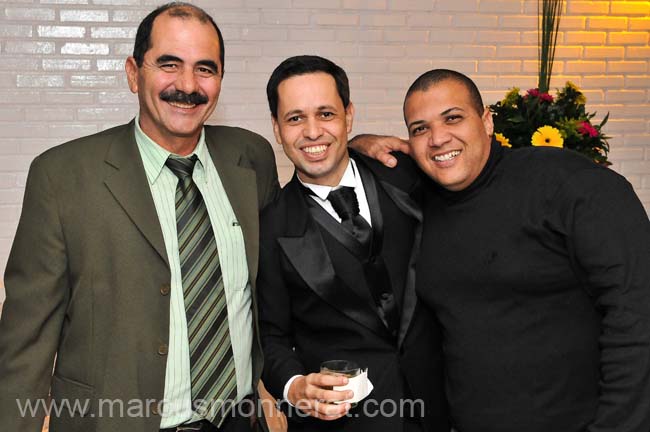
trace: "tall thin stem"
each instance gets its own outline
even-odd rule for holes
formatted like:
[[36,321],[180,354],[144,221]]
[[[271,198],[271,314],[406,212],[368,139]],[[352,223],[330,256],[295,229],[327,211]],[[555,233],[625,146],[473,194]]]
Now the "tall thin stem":
[[559,26],[564,0],[538,0],[538,60],[539,64],[538,87],[541,93],[548,92],[551,78]]

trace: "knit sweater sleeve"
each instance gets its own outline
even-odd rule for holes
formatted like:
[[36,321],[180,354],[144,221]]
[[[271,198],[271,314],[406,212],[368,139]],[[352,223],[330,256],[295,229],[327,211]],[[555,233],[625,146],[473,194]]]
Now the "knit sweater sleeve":
[[558,221],[566,236],[569,255],[576,272],[601,315],[600,395],[596,417],[588,429],[589,432],[647,432],[650,428],[650,223],[646,213],[630,184],[622,177],[610,170],[595,167],[574,172],[561,186],[553,202],[559,206]]

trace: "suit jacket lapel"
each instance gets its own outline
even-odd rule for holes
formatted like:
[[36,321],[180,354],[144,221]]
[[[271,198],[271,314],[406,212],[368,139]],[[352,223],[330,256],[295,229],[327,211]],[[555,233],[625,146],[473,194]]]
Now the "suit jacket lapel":
[[117,201],[140,231],[164,261],[169,264],[163,237],[153,199],[139,151],[135,140],[134,129],[134,121],[132,121],[124,127],[124,132],[120,138],[116,139],[110,144],[105,161],[112,169],[105,178],[104,182]]
[[242,155],[239,146],[223,142],[218,142],[218,136],[212,133],[208,133],[209,128],[206,128],[206,144],[231,206],[243,233],[250,281],[254,281],[257,275],[258,261],[259,228],[258,203],[257,195],[256,176],[254,170],[240,166]]
[[298,180],[295,176],[286,187],[284,192],[287,198],[287,204],[290,209],[289,215],[287,236],[278,238],[278,242],[285,255],[298,273],[305,282],[318,296],[353,320],[367,327],[380,335],[391,337],[374,309],[368,304],[368,299],[351,289],[348,283],[340,283],[316,222],[311,216]]
[[380,205],[380,202],[377,190],[377,184],[373,175],[368,169],[363,162],[357,159],[355,152],[349,155],[355,160],[359,176],[362,182],[370,212],[373,232],[372,243],[372,253],[376,255],[381,253],[383,243],[384,219]]
[[387,194],[400,209],[406,214],[414,218],[418,221],[417,227],[413,239],[413,249],[410,257],[403,297],[400,325],[398,336],[398,346],[401,346],[404,340],[411,322],[417,301],[415,286],[415,269],[416,261],[419,251],[421,239],[422,225],[422,213],[419,207],[410,197],[407,193],[389,183],[381,181],[380,183]]
[[[414,234],[413,247],[407,271],[406,282],[402,299],[402,306],[398,336],[398,347],[402,344],[408,331],[413,315],[417,301],[415,286],[415,267],[416,257],[418,257],[421,238],[421,229],[423,219],[421,209],[409,195],[408,193],[388,182],[379,178],[379,185],[400,210],[418,221],[418,226]],[[362,172],[365,168],[372,170],[372,165],[366,163],[366,160],[353,151],[349,154],[355,159]],[[371,200],[376,204],[379,203],[376,190],[367,193],[369,205],[370,205],[373,224],[375,227],[375,214],[372,214],[373,208]],[[380,215],[379,208],[374,211]],[[364,189],[366,186],[366,182],[364,182]]]
[[312,216],[323,229],[324,229],[352,254],[362,259],[366,259],[369,252],[368,248],[363,245],[349,232],[342,228],[340,223],[333,219],[332,216],[317,203],[312,201],[313,202],[308,202],[309,211]]

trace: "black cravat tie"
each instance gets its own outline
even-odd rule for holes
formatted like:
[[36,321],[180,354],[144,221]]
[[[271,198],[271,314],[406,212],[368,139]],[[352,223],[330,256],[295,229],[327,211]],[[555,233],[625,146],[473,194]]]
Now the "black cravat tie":
[[341,218],[341,225],[355,237],[363,245],[369,247],[372,234],[372,229],[368,223],[359,213],[359,206],[356,194],[353,187],[343,186],[330,192],[327,198],[329,200],[338,216]]
[[[373,230],[368,223],[359,213],[359,205],[354,188],[344,186],[330,192],[327,198],[337,214],[341,219],[340,227],[345,231],[351,233],[364,248],[363,257],[359,253],[353,252],[362,264],[366,283],[378,312],[382,320],[392,334],[396,337],[399,326],[399,314],[392,289],[390,277],[388,273],[380,251],[372,251],[373,246],[372,235]],[[319,214],[327,214],[319,205],[314,202],[311,208],[319,208],[322,213],[314,212],[314,216],[326,230],[330,230],[328,222],[334,222],[328,214],[323,220]],[[311,189],[303,186],[303,190],[310,195],[315,195]],[[347,236],[339,241],[343,242]]]

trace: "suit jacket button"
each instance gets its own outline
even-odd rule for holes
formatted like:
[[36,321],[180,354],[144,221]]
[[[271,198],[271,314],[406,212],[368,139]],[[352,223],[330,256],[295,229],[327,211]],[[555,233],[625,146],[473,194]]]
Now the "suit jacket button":
[[162,356],[167,355],[168,351],[168,345],[166,344],[161,344],[158,349],[158,354]]
[[153,415],[157,415],[159,414],[158,405],[159,404],[155,403],[151,405],[151,412]]
[[170,291],[170,285],[168,284],[164,284],[160,287],[160,291],[161,295],[165,296],[169,295]]

